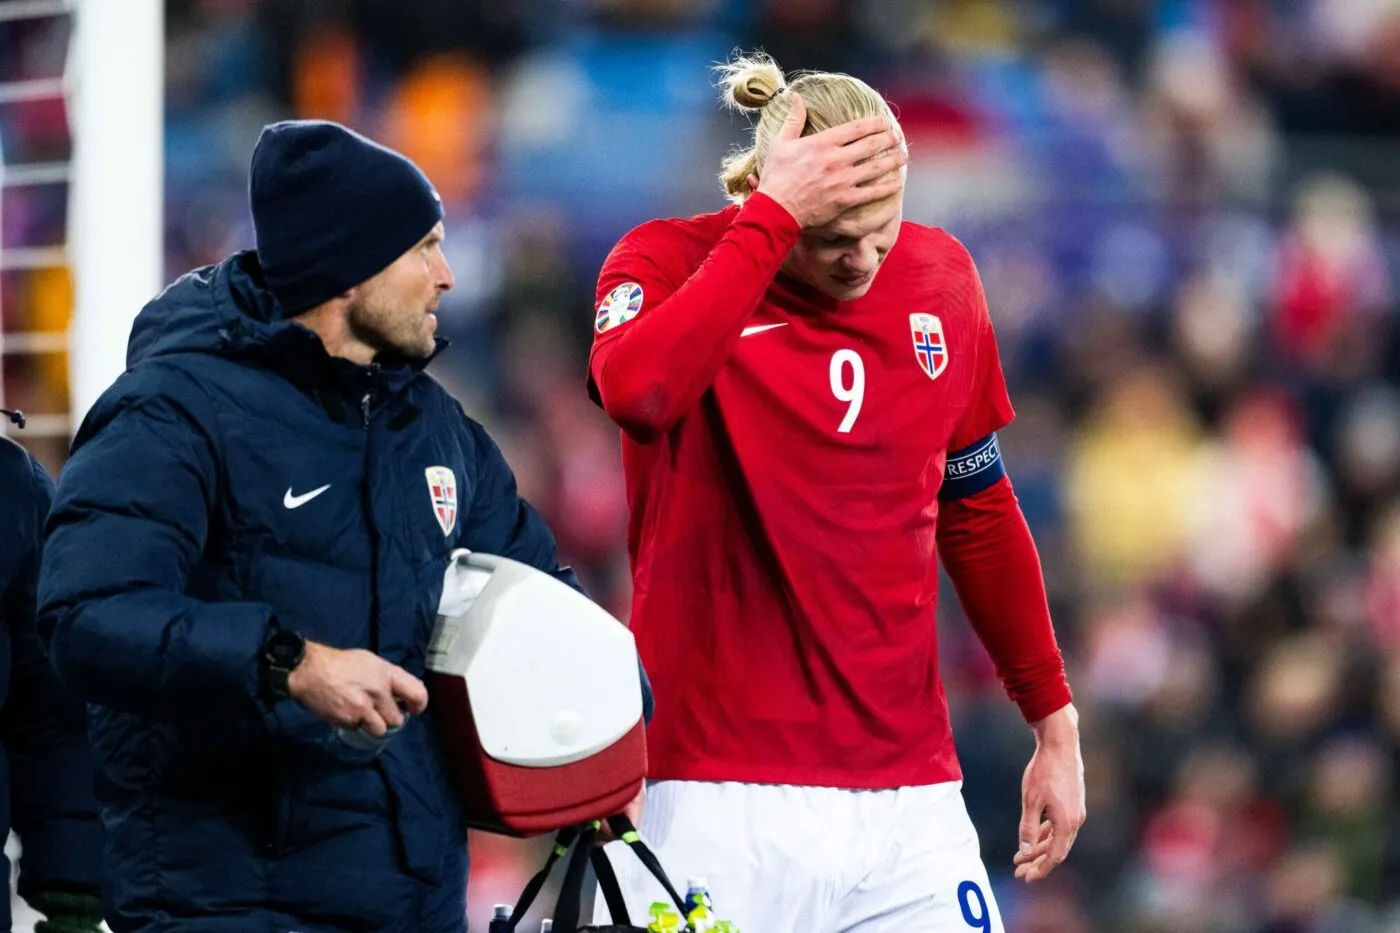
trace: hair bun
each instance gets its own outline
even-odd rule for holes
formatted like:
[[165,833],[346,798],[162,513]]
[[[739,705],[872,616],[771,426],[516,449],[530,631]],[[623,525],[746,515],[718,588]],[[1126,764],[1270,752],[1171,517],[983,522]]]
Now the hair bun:
[[764,53],[756,53],[750,56],[740,57],[718,68],[726,101],[742,109],[751,110],[761,109],[788,87],[782,71],[771,57]]

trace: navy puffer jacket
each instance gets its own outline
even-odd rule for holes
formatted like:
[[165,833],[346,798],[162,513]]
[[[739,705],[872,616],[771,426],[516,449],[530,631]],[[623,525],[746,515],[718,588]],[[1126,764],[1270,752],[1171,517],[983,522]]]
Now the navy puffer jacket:
[[[46,890],[58,889],[95,894],[100,880],[101,833],[93,791],[93,774],[82,704],[64,686],[44,655],[35,626],[35,585],[40,560],[42,527],[54,491],[47,473],[20,445],[0,436],[0,848],[13,822],[23,844],[18,893],[31,901]],[[10,900],[0,895],[0,931],[11,929]],[[0,851],[0,875],[9,880],[10,864]]]
[[[126,372],[97,403],[81,427],[50,518],[40,590],[41,616],[57,670],[90,701],[107,840],[104,901],[114,931],[455,931],[464,929],[465,834],[429,711],[411,721],[377,758],[350,749],[295,701],[269,705],[260,699],[257,657],[271,625],[338,647],[370,649],[421,678],[448,555],[455,547],[504,554],[574,582],[557,564],[554,537],[517,493],[513,476],[495,443],[419,365],[358,366],[329,356],[313,333],[283,319],[251,252],[182,277],[142,311],[133,328]],[[442,467],[451,472],[456,499],[444,489]]]

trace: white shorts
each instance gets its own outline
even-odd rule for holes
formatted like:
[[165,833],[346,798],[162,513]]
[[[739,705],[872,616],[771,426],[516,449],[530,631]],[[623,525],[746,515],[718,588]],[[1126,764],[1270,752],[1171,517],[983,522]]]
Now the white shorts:
[[[742,933],[1005,933],[980,856],[978,839],[963,802],[959,782],[885,790],[858,791],[801,786],[661,781],[650,785],[641,833],[683,895],[687,876],[705,876],[717,918],[734,921]],[[616,842],[607,848],[634,923],[645,926],[650,903],[670,899],[632,853]],[[595,901],[595,923],[607,923],[607,909],[600,895]]]

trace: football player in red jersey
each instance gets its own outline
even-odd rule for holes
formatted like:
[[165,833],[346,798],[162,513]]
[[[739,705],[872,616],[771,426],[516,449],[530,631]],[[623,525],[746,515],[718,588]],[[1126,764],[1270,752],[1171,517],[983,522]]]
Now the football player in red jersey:
[[[788,83],[772,60],[759,55],[727,65],[724,85],[734,104],[757,111],[754,146],[727,159],[722,179],[733,206],[715,214],[643,224],[617,243],[600,273],[589,390],[622,429],[634,590],[632,628],[655,683],[656,713],[649,735],[652,781],[643,829],[671,873],[705,875],[718,913],[757,933],[1003,930],[966,808],[938,667],[935,615],[940,557],[977,632],[1038,742],[1024,779],[1017,877],[1038,881],[1064,859],[1086,814],[1077,721],[1050,619],[1038,556],[1003,466],[995,433],[1013,418],[988,310],[971,256],[952,235],[902,219],[905,145],[897,120],[879,93],[851,76],[808,72]],[[623,889],[639,914],[661,893],[631,860],[621,860]]]

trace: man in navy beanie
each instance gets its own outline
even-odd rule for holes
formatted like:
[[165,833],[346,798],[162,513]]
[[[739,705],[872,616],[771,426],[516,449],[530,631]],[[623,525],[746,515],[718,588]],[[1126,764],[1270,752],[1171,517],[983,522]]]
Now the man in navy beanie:
[[423,369],[444,344],[435,339],[437,302],[454,282],[442,251],[443,207],[431,184],[411,161],[335,123],[297,121],[265,127],[252,157],[249,189],[258,247],[181,277],[141,311],[130,336],[127,370],[94,406],[79,430],[53,505],[39,590],[40,627],[58,672],[89,701],[106,837],[104,907],[113,931],[411,931],[465,931],[466,840],[461,809],[450,783],[422,677],[448,557],[455,548],[506,555],[576,585],[572,572],[558,564],[552,533],[517,491],[513,474],[495,443]]

